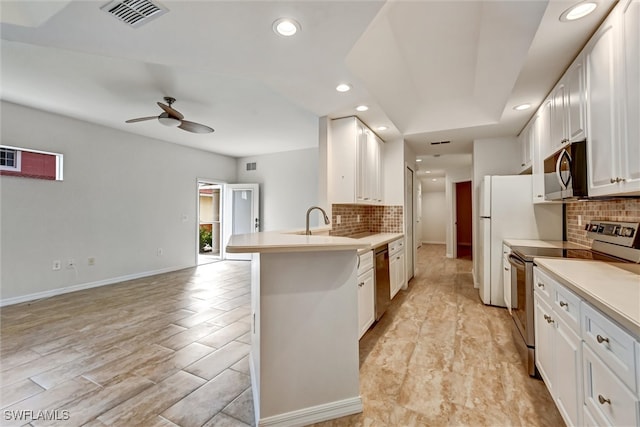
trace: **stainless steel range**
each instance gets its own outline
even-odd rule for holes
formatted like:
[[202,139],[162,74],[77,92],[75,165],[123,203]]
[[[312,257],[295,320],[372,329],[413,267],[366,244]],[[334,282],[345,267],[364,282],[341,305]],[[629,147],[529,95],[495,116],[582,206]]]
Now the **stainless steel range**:
[[592,249],[548,248],[521,246],[513,246],[509,261],[511,265],[511,313],[513,321],[512,335],[525,363],[529,375],[539,377],[535,365],[535,355],[533,287],[533,277],[534,257],[552,257],[575,258],[623,263],[640,263],[640,239],[639,235],[640,223],[602,221],[592,221],[584,227],[589,238],[593,239]]

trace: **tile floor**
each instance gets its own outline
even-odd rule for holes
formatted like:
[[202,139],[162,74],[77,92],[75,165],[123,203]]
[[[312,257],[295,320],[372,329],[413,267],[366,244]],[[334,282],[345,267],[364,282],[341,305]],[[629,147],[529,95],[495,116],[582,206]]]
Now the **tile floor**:
[[[0,405],[3,409],[1,425],[117,426],[245,426],[254,424],[248,363],[249,339],[249,264],[245,262],[219,262],[181,271],[2,308],[0,346]],[[542,382],[531,379],[524,372],[511,340],[507,311],[482,305],[472,285],[470,260],[446,260],[442,245],[426,245],[420,248],[417,263],[419,272],[407,291],[400,292],[383,318],[360,340],[361,388],[365,412],[316,425],[321,426],[557,426],[564,425]],[[62,421],[35,420],[29,424],[28,418],[46,410],[57,412]],[[22,414],[22,421],[6,418]]]

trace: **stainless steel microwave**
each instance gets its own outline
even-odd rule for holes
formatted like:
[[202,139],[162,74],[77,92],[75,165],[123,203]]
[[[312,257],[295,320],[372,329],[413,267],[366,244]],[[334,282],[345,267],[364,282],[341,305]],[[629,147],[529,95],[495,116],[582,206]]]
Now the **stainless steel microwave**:
[[584,198],[588,197],[587,165],[586,146],[586,141],[580,141],[569,144],[544,160],[544,174],[545,200],[562,200]]

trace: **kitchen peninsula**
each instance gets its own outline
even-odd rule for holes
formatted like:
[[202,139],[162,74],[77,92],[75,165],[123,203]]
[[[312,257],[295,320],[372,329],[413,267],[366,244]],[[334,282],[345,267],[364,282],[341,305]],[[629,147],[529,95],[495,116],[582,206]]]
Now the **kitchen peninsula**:
[[345,237],[265,232],[231,236],[226,251],[236,253],[252,253],[251,275],[252,285],[251,296],[252,326],[250,363],[256,426],[303,425],[361,412],[362,402],[359,392],[358,307],[356,280],[357,270],[357,250],[370,248],[370,243]]

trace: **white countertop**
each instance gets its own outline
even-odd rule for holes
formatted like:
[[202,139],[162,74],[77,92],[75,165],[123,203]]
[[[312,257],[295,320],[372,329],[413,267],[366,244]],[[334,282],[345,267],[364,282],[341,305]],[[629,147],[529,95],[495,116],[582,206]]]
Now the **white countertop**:
[[622,325],[636,336],[640,338],[640,264],[621,264],[587,260],[555,258],[535,258],[534,263],[553,275],[569,288],[585,300]]
[[355,249],[361,251],[370,250],[402,237],[403,233],[382,233],[366,234],[358,238],[334,236],[315,234],[308,236],[301,231],[284,231],[265,232],[237,235],[232,235],[227,246],[227,251],[231,253],[251,253],[284,252],[330,251]]
[[503,242],[510,247],[516,246],[531,247],[547,248],[566,249],[589,249],[588,247],[584,246],[574,243],[565,241],[545,240],[519,239],[504,239]]
[[404,234],[400,233],[377,233],[375,234],[371,234],[356,238],[359,241],[365,243],[369,245],[369,249],[375,249],[375,248],[389,243],[404,236]]
[[278,232],[261,232],[256,233],[236,235],[232,235],[227,246],[227,252],[234,253],[304,252],[316,251],[358,250],[369,247],[367,243],[352,238],[321,235],[290,234]]

